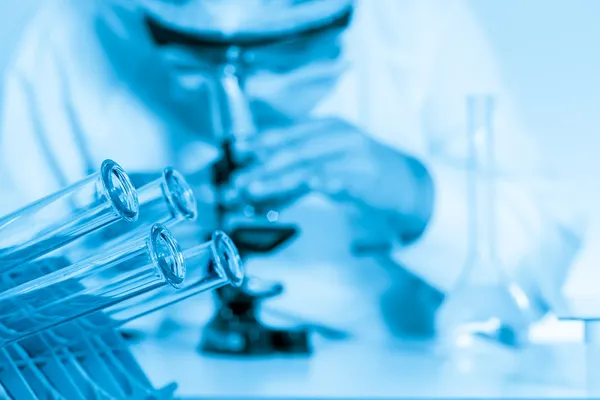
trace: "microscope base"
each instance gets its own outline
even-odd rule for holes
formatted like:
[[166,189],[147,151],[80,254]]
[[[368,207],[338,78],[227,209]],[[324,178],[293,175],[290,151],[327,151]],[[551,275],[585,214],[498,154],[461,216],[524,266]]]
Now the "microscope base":
[[288,354],[308,355],[312,353],[312,349],[310,345],[310,332],[307,328],[293,329],[281,329],[264,326],[257,321],[247,322],[232,325],[231,323],[219,318],[215,318],[205,327],[203,337],[198,350],[205,353],[236,355],[266,355],[279,353]]

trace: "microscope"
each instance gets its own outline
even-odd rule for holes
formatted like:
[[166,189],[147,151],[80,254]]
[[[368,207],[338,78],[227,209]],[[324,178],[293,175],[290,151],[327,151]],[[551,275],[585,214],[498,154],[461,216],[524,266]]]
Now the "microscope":
[[[269,253],[288,243],[299,232],[295,225],[278,222],[279,213],[267,204],[250,204],[241,197],[231,205],[231,201],[225,201],[225,196],[232,174],[251,160],[242,159],[234,147],[235,141],[259,133],[247,97],[244,91],[244,76],[245,62],[243,46],[210,37],[202,38],[173,31],[149,18],[147,24],[155,43],[160,46],[172,44],[189,46],[202,52],[210,64],[211,71],[208,75],[212,93],[216,99],[213,113],[213,133],[216,141],[221,147],[221,158],[213,167],[213,182],[217,190],[217,211],[219,228],[229,234],[239,250],[242,258]],[[278,328],[262,323],[259,313],[262,301],[281,295],[284,287],[278,283],[268,283],[253,277],[246,279],[240,288],[224,288],[216,290],[215,302],[216,306],[215,314],[205,327],[199,347],[199,351],[216,354],[240,355],[262,355],[278,353],[297,354],[309,354],[311,350],[309,340],[311,328],[304,325],[297,328]]]
[[[226,206],[222,196],[233,172],[251,160],[241,159],[234,149],[235,140],[259,133],[243,90],[244,74],[243,50],[236,46],[231,46],[225,50],[225,58],[216,87],[221,122],[222,136],[218,138],[222,148],[222,158],[214,165],[214,181],[218,195],[217,211],[220,224],[225,231],[229,233],[239,249],[242,257],[268,253],[277,249],[288,242],[298,233],[297,226],[278,222],[278,212],[266,205],[248,204],[242,200],[233,206]],[[205,352],[215,353],[236,354],[310,353],[308,328],[281,329],[268,326],[262,323],[258,314],[261,301],[280,295],[283,291],[283,286],[278,283],[268,283],[255,278],[247,278],[242,287],[232,289],[228,288],[216,291],[216,313],[205,328],[200,349]]]

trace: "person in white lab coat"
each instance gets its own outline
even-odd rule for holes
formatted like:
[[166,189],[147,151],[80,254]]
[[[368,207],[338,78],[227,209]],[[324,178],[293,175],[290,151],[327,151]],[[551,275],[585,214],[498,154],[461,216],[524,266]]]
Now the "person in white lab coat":
[[[496,153],[505,176],[532,176],[539,172],[540,161],[535,143],[518,122],[509,94],[504,90],[494,56],[482,30],[464,1],[397,0],[281,2],[193,0],[181,4],[164,0],[110,1],[59,0],[45,4],[27,31],[6,76],[0,138],[0,158],[4,170],[16,184],[21,202],[30,202],[86,175],[105,158],[113,158],[132,172],[155,171],[170,163],[202,183],[207,167],[219,156],[210,139],[212,96],[204,78],[172,69],[173,62],[202,63],[202,55],[178,45],[159,50],[148,33],[147,16],[159,25],[189,37],[200,32],[267,34],[301,31],[354,10],[350,25],[343,35],[318,35],[301,46],[259,49],[254,56],[273,67],[249,72],[245,83],[246,95],[252,100],[261,132],[237,150],[253,154],[259,162],[235,175],[235,187],[254,200],[277,199],[305,185],[337,204],[349,205],[366,234],[394,239],[392,255],[408,270],[444,293],[453,286],[467,255],[466,232],[467,208],[463,175],[451,162],[464,156],[465,96],[474,93],[492,93],[498,98]],[[564,242],[565,227],[540,207],[534,195],[517,183],[500,182],[498,206],[500,215],[499,255],[541,312],[551,305],[566,271],[573,245]],[[344,238],[346,228],[336,230]]]

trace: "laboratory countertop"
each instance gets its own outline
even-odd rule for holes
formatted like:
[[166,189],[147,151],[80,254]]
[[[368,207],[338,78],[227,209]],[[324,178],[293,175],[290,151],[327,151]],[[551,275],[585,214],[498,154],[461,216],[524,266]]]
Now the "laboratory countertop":
[[[248,260],[247,271],[262,278],[284,283],[285,293],[265,303],[262,310],[273,309],[294,315],[291,320],[318,323],[349,333],[347,339],[335,340],[315,334],[313,342],[314,352],[309,356],[231,357],[211,356],[197,353],[202,327],[213,313],[211,295],[201,295],[134,323],[133,329],[144,329],[148,336],[132,345],[132,351],[156,387],[175,382],[179,385],[178,396],[185,398],[271,398],[294,397],[337,398],[375,398],[463,396],[550,397],[574,398],[586,396],[589,388],[586,373],[586,350],[583,345],[562,340],[555,325],[542,329],[534,344],[522,352],[516,353],[492,346],[482,347],[474,358],[441,354],[434,343],[404,341],[389,333],[396,329],[394,324],[412,314],[421,316],[426,309],[415,310],[415,294],[410,286],[398,285],[402,280],[396,265],[348,254],[345,228],[334,229],[337,224],[332,210],[326,210],[313,218],[304,217],[303,233],[292,245],[272,257]],[[165,315],[172,322],[164,324]]]
[[[542,340],[520,353],[514,353],[494,346],[486,347],[475,358],[441,356],[434,342],[407,341],[394,338],[387,334],[376,291],[357,291],[343,284],[344,280],[323,263],[315,265],[300,273],[283,264],[278,264],[278,272],[266,275],[286,283],[288,292],[264,305],[264,310],[293,311],[294,319],[318,323],[350,333],[347,338],[335,339],[313,334],[313,353],[309,356],[230,357],[201,354],[196,350],[201,338],[202,327],[211,316],[213,309],[211,295],[202,295],[136,322],[132,328],[145,330],[148,336],[132,345],[132,351],[156,387],[162,387],[173,382],[178,383],[177,395],[183,398],[272,398],[295,397],[333,398],[459,397],[469,396],[514,397],[560,397],[565,398],[586,397],[586,349],[578,343],[552,343],[559,336],[555,330],[549,340]],[[371,288],[384,287],[385,275],[371,274]],[[304,289],[314,280],[321,283],[312,286],[313,292],[309,293]],[[284,319],[273,318],[273,322],[284,323]],[[542,331],[554,331],[555,326]],[[270,270],[266,262],[263,270]]]
[[475,358],[447,359],[436,354],[428,344],[402,343],[382,345],[363,343],[353,340],[335,342],[315,341],[315,353],[309,356],[221,357],[201,355],[194,350],[198,340],[197,331],[181,331],[168,341],[158,340],[147,340],[133,347],[135,354],[153,383],[159,388],[175,381],[178,385],[177,396],[184,398],[282,398],[286,397],[347,398],[450,397],[476,396],[497,397],[554,397],[571,398],[587,396],[582,348],[578,346],[537,346],[518,355],[496,354],[479,361]]

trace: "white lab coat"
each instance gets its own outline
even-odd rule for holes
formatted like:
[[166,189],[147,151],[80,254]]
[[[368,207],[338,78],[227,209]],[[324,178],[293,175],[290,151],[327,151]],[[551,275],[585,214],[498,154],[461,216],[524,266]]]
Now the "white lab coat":
[[[112,158],[130,171],[157,170],[170,163],[189,172],[211,162],[216,154],[199,133],[207,126],[197,112],[202,100],[197,94],[178,96],[142,28],[121,24],[118,18],[98,17],[99,1],[59,0],[45,5],[27,31],[6,77],[0,139],[0,152],[4,170],[16,183],[21,202],[32,201],[80,178],[99,165],[104,158]],[[464,172],[442,160],[464,157],[465,95],[473,93],[493,93],[498,99],[496,152],[498,161],[510,175],[531,178],[542,170],[536,145],[517,120],[509,94],[503,88],[497,64],[480,26],[463,1],[369,0],[359,4],[346,39],[346,54],[352,65],[330,96],[319,105],[316,113],[340,115],[362,127],[377,138],[424,159],[434,177],[436,196],[433,218],[421,240],[407,247],[397,246],[393,258],[444,292],[452,287],[464,263],[466,252],[466,209]],[[546,303],[554,303],[577,242],[576,232],[549,211],[540,207],[527,179],[520,182],[502,181],[499,193],[499,253],[505,266],[519,276],[527,290]],[[298,205],[283,219],[300,215],[302,223],[320,227],[310,232],[319,233],[318,244],[309,245],[310,251],[347,248],[352,232],[319,198]],[[316,203],[324,207],[322,212],[310,213]],[[323,223],[328,217],[337,224]]]

